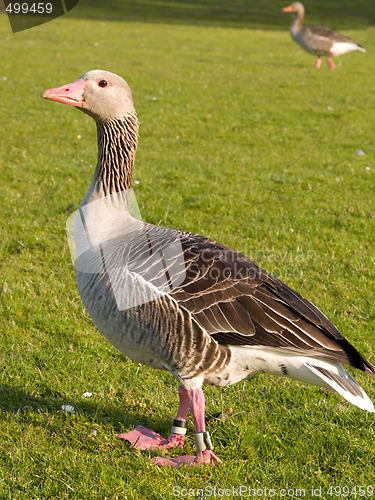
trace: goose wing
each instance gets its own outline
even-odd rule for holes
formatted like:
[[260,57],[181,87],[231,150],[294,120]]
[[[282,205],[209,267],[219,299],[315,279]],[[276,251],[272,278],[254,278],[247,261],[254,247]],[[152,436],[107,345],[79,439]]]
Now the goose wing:
[[375,375],[375,368],[358,353],[319,309],[278,279],[269,274],[245,256],[227,247],[207,238],[189,233],[180,233],[182,247],[184,252],[186,276],[182,284],[172,289],[170,293],[178,302],[180,307],[187,309],[195,320],[220,344],[233,345],[261,346],[321,357],[349,364]]
[[129,266],[135,274],[141,275],[146,282],[163,294],[167,294],[183,309],[189,313],[194,321],[220,344],[266,347],[343,362],[375,375],[375,368],[358,353],[319,309],[275,277],[266,272],[244,255],[203,236],[145,224],[142,238],[137,237],[131,247]]
[[309,26],[305,28],[311,32],[315,37],[331,42],[343,42],[350,43],[354,41],[351,39],[333,30],[323,26]]

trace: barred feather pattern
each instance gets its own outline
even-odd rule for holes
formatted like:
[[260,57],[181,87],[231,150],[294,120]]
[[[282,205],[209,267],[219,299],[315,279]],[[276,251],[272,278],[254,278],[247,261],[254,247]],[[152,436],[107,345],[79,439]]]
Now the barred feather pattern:
[[[272,348],[281,351],[347,363],[374,376],[374,367],[343,337],[332,323],[312,304],[244,256],[223,245],[202,236],[142,223],[148,236],[131,240],[131,234],[120,235],[111,241],[111,252],[107,254],[102,273],[93,276],[77,273],[77,281],[83,303],[100,331],[120,350],[135,360],[147,365],[171,371],[181,383],[200,376],[207,382],[212,379],[211,375],[223,373],[231,359],[231,346],[240,346]],[[121,290],[143,305],[119,309],[115,291]],[[183,269],[174,265],[178,255],[165,253],[176,238],[180,239],[183,258]],[[166,291],[167,278],[178,278],[181,273],[185,275],[177,286],[172,286]],[[226,385],[221,379],[217,384]]]
[[138,140],[138,129],[139,127],[136,112],[134,111],[126,116],[123,120],[110,120],[97,124],[98,156],[98,161],[94,176],[95,188],[97,192],[102,192],[104,196],[114,193],[124,191],[130,189],[133,175],[134,163]]
[[[271,349],[281,352],[347,363],[374,376],[375,368],[341,335],[333,324],[313,305],[281,282],[264,271],[248,258],[223,245],[202,236],[155,226],[133,219],[127,211],[127,198],[109,196],[128,191],[131,187],[138,136],[138,120],[133,108],[121,119],[113,119],[98,123],[98,161],[92,183],[81,205],[85,208],[85,229],[92,227],[97,238],[91,249],[77,258],[77,286],[84,305],[97,327],[112,344],[125,354],[136,361],[155,368],[169,370],[181,384],[186,386],[189,380],[224,385],[232,384],[228,370],[234,358],[233,347],[249,347]],[[100,198],[109,199],[108,203],[119,203],[108,210],[96,210],[94,201]],[[175,241],[179,242],[180,254],[169,251]],[[245,365],[243,377],[249,374]]]
[[[134,360],[146,365],[160,369],[169,370],[183,385],[187,380],[201,376],[205,378],[211,374],[219,372],[229,364],[231,357],[230,348],[225,345],[220,345],[209,335],[205,331],[185,308],[181,308],[173,298],[167,294],[161,294],[155,299],[141,305],[120,311],[115,297],[114,288],[120,283],[129,278],[130,271],[126,268],[118,268],[118,276],[111,276],[110,280],[103,264],[103,272],[92,274],[77,271],[77,284],[82,301],[94,322],[98,328],[110,342],[122,352]],[[124,289],[134,294],[140,289],[136,281],[133,286],[125,285]]]

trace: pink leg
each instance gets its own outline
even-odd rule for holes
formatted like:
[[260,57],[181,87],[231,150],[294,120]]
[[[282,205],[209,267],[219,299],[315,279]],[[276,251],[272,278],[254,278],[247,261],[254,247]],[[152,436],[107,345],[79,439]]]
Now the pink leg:
[[[135,448],[143,450],[152,449],[169,449],[175,446],[183,448],[184,439],[184,435],[171,433],[167,439],[162,438],[161,436],[154,431],[146,428],[142,426],[138,426],[132,431],[125,434],[118,434],[117,437],[121,439],[127,439]],[[186,421],[189,409],[189,400],[187,392],[182,386],[179,386],[179,407],[177,415],[178,420]]]
[[[213,464],[216,462],[221,462],[219,458],[209,449],[205,449],[204,451],[197,451],[197,456],[181,456],[173,458],[157,457],[152,460],[158,465],[162,465],[176,467],[183,465],[190,465]],[[205,432],[205,423],[204,419],[205,411],[205,398],[202,389],[199,388],[186,391],[189,399],[189,406],[194,418],[196,434]]]
[[321,57],[318,57],[316,64],[316,69],[319,69],[321,65]]
[[331,69],[335,69],[335,65],[332,60],[332,59],[334,56],[334,54],[331,54],[331,56],[327,58],[327,62],[329,66]]

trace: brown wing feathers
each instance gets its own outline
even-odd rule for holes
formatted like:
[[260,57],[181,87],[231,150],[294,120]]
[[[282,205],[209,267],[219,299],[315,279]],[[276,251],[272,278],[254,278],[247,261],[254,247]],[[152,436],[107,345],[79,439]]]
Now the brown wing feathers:
[[351,39],[329,28],[322,26],[306,26],[306,29],[310,30],[315,36],[318,36],[324,38],[333,42],[340,42],[349,43],[354,41]]
[[321,357],[350,364],[375,376],[375,370],[341,334],[333,324],[313,305],[281,282],[264,271],[246,257],[206,238],[182,232],[182,241],[186,266],[186,278],[183,284],[171,293],[181,307],[186,308],[197,322],[220,344],[229,345],[238,345],[261,346],[291,351],[297,351],[302,354]]

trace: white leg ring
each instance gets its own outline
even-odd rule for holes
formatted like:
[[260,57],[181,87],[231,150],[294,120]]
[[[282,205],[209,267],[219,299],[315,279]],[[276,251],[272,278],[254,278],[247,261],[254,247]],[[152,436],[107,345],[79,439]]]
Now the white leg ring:
[[171,433],[179,434],[181,435],[185,435],[186,433],[187,422],[182,420],[175,419],[173,422],[173,427],[172,425]]
[[172,426],[171,431],[171,433],[183,435],[185,435],[187,430],[188,429],[176,426]]
[[198,452],[201,451],[205,451],[206,449],[211,450],[213,450],[212,441],[211,443],[210,435],[208,431],[206,431],[202,433],[196,433],[194,434],[194,438],[196,446]]

